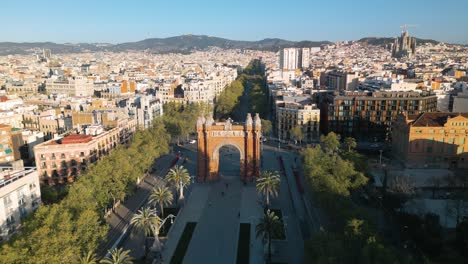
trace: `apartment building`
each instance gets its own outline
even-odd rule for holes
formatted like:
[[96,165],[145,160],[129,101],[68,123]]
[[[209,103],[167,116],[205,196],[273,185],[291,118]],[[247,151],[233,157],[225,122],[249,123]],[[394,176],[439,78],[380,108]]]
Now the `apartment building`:
[[29,95],[34,94],[38,92],[39,84],[35,82],[14,81],[12,81],[6,83],[5,88],[8,94],[25,95]]
[[73,78],[64,79],[48,80],[46,82],[46,91],[50,94],[61,94],[69,96],[92,96],[94,93],[94,87],[93,80],[88,79],[82,76],[77,76]]
[[41,203],[41,196],[38,173],[35,168],[25,168],[21,169],[3,168],[0,172],[0,240],[6,240],[11,236],[21,223],[21,220],[30,213],[39,207]]
[[461,114],[457,113],[445,113],[436,112],[432,113],[423,113],[418,115],[400,114],[394,124],[392,131],[392,151],[395,157],[405,163],[407,167],[416,168],[468,168],[468,113]]
[[341,71],[330,71],[323,76],[326,78],[326,84],[329,89],[337,91],[353,91],[357,89],[358,83],[358,75],[356,72],[352,73]]
[[405,111],[409,114],[418,114],[426,112],[434,112],[437,108],[437,96],[428,92],[347,92],[338,93],[336,92],[327,96],[325,102],[321,105],[322,123],[322,129],[324,133],[333,132],[338,133],[344,136],[352,136],[362,140],[390,140],[391,136],[390,132],[392,123],[399,112]]
[[279,138],[286,140],[290,140],[294,139],[291,134],[291,130],[296,127],[299,126],[302,130],[304,137],[303,141],[308,142],[313,142],[319,140],[320,109],[308,98],[303,98],[303,100],[294,99],[290,100],[286,97],[281,101],[277,102],[276,107],[276,126]]
[[59,139],[55,139],[47,141],[34,147],[34,152],[37,169],[42,181],[51,184],[62,184],[68,182],[73,182],[78,175],[90,164],[96,161],[102,156],[107,154],[120,143],[119,128],[114,128],[106,131],[102,126],[91,126],[86,129],[87,134],[72,134]]

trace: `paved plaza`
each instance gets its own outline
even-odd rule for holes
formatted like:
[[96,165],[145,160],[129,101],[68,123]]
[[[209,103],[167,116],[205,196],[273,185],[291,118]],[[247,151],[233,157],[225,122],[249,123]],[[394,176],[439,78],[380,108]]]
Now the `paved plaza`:
[[[198,222],[184,258],[184,263],[236,263],[239,229],[239,223],[251,223],[250,263],[263,263],[264,259],[262,240],[255,237],[255,227],[264,213],[254,183],[244,185],[240,179],[239,175],[231,175],[237,172],[239,167],[238,154],[229,149],[224,149],[220,156],[220,171],[223,175],[220,181],[215,183],[197,183],[193,184],[184,206],[180,212],[174,225],[169,233],[163,252],[163,259],[168,263],[177,246],[178,241],[187,222]],[[289,193],[291,181],[283,178],[280,188],[280,198],[273,200],[272,208],[281,209],[285,223],[287,241],[274,241],[274,260],[286,263],[303,263],[303,242],[299,219],[296,210],[303,214],[304,209],[299,201],[293,202]],[[279,170],[277,155],[273,148],[264,149],[264,169]],[[188,149],[182,150],[184,155],[188,155],[190,161],[196,160],[193,146],[188,146]],[[185,165],[191,173],[195,173],[196,166],[189,162]],[[294,157],[285,155],[285,162],[293,162]],[[291,193],[295,192],[295,185],[291,188]]]

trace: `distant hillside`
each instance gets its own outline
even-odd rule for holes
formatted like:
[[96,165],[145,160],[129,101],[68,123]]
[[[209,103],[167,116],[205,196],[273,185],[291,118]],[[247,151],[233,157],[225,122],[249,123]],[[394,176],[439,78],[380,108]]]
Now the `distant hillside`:
[[4,42],[0,42],[0,55],[21,54],[27,54],[33,52],[34,49],[50,49],[54,53],[76,53],[88,51],[97,51],[101,49],[94,44],[88,44],[84,43],[80,44],[59,44],[51,42],[40,42],[24,43]]
[[[204,50],[210,47],[248,49],[273,51],[277,51],[282,48],[291,47],[318,47],[325,44],[332,44],[328,41],[292,41],[275,38],[269,38],[257,41],[245,41],[233,40],[203,35],[183,35],[165,38],[155,38],[147,39],[135,42],[130,42],[117,44],[97,43],[59,44],[51,42],[18,43],[10,42],[0,42],[0,55],[21,54],[28,54],[45,49],[50,49],[53,54],[64,53],[75,53],[86,52],[109,51],[145,50],[156,53],[166,53],[170,52],[185,53],[195,50]],[[358,40],[358,42],[373,45],[383,45],[394,42],[394,38],[388,38],[369,37]],[[417,43],[421,44],[428,43],[436,44],[440,42],[434,40],[420,39],[417,38]]]
[[85,43],[75,44],[60,44],[49,42],[25,43],[0,42],[0,55],[19,54],[26,54],[31,53],[36,49],[49,49],[54,53],[76,53],[90,51],[115,51],[138,50],[146,50],[156,53],[181,52],[189,52],[195,50],[204,50],[211,47],[249,49],[262,50],[277,51],[281,48],[290,47],[317,47],[323,44],[329,44],[332,42],[326,41],[303,41],[297,42],[274,38],[257,41],[240,41],[202,35],[183,35],[166,38],[153,38],[135,42],[130,42],[113,45],[111,44],[89,44]]
[[[381,37],[367,37],[359,40],[357,41],[364,44],[380,46],[386,45],[394,42],[395,38]],[[424,39],[416,38],[416,43],[419,44],[424,44],[428,43],[433,44],[438,44],[439,42],[434,40],[428,39]]]
[[240,41],[202,35],[183,35],[169,38],[156,38],[148,39],[136,42],[123,43],[114,46],[113,49],[118,51],[125,50],[148,50],[159,53],[160,52],[185,51],[196,50],[203,50],[209,47],[232,48],[246,49],[265,50],[277,51],[281,48],[288,47],[316,47],[325,44],[332,43],[327,41],[319,41],[315,42],[311,41],[305,41],[297,42],[274,38],[272,39],[265,39],[258,41]]

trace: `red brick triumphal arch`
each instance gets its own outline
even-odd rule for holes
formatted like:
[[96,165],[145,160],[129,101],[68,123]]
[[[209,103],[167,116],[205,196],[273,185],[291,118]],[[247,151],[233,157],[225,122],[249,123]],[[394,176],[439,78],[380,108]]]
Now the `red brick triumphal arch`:
[[198,143],[198,170],[197,181],[202,182],[211,182],[219,180],[219,151],[221,147],[228,145],[234,146],[240,152],[240,176],[243,181],[252,181],[258,176],[260,168],[260,151],[261,121],[258,114],[252,119],[250,112],[247,116],[245,123],[233,123],[230,118],[225,122],[215,122],[212,117],[207,118],[199,117],[197,121]]

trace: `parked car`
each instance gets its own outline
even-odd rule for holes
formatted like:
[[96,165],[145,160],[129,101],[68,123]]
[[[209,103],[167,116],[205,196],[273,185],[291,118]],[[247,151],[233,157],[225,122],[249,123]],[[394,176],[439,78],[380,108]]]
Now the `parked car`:
[[194,144],[197,142],[195,141],[197,140],[193,139],[189,141],[190,144]]

